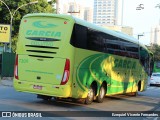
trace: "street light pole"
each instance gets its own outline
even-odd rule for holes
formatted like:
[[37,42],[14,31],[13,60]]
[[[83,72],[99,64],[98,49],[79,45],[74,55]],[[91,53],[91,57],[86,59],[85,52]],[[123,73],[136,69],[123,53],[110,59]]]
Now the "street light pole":
[[12,15],[12,14],[8,6],[4,1],[0,0],[7,8],[10,14],[11,17]]
[[141,36],[145,36],[142,34],[138,34],[138,42],[140,37]]
[[12,23],[13,18],[16,12],[21,8],[28,5],[38,3],[38,1],[33,1],[35,2],[30,2],[22,5],[15,10],[12,15],[10,23]]
[[[22,5],[15,10],[11,16],[10,25],[11,23],[11,36],[12,34],[12,23],[14,22],[12,22],[15,14],[19,9],[25,6],[32,4],[38,3],[38,1],[33,1],[35,2],[30,2]],[[10,47],[10,53],[11,51],[11,38],[10,40],[10,44],[9,49]]]
[[26,6],[30,4],[34,4],[39,2],[38,1],[30,2],[22,5],[16,9],[13,13],[12,15],[12,13],[8,6],[4,1],[0,0],[7,8],[10,14],[10,22],[11,30],[10,41],[9,45],[10,51],[11,53],[11,43],[12,29],[12,24],[13,18],[16,12],[22,7]]
[[[12,18],[12,14],[8,6],[4,1],[0,0],[6,7],[8,10],[11,18]],[[6,46],[7,46],[5,42],[4,47],[4,51],[6,51]],[[11,34],[10,36],[10,43],[9,43],[11,47]],[[11,25],[9,26],[13,27]],[[11,32],[11,27],[10,30]],[[11,22],[9,23],[11,24]],[[10,51],[11,53],[11,50]]]

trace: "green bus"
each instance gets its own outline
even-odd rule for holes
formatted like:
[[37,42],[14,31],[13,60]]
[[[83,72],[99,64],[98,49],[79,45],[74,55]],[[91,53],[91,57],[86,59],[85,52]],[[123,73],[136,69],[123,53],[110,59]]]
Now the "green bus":
[[146,89],[147,81],[150,71],[150,62],[152,58],[149,51],[144,45],[139,43],[136,39],[123,33],[109,30],[79,19],[69,15],[49,14],[40,13],[38,14],[29,14],[23,17],[21,21],[17,46],[15,67],[14,76],[14,87],[17,91],[26,92],[37,94],[38,97],[44,99],[50,99],[53,97],[58,100],[60,98],[64,98],[83,99],[86,104],[91,104],[93,100],[94,100],[100,103],[103,102],[105,96],[120,94],[128,94],[135,95],[139,91],[143,91]]
[[160,61],[155,61],[154,63],[154,67],[153,72],[160,72]]

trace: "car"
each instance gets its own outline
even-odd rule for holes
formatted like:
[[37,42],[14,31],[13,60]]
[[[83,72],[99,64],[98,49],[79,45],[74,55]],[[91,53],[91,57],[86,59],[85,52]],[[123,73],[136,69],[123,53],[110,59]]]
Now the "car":
[[160,73],[153,73],[150,80],[150,86],[153,85],[159,85],[160,87]]

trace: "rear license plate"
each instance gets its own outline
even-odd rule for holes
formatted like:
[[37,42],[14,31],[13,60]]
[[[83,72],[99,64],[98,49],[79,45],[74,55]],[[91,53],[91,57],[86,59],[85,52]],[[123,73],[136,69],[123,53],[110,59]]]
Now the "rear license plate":
[[41,89],[44,87],[37,85],[33,85],[33,89],[43,90]]

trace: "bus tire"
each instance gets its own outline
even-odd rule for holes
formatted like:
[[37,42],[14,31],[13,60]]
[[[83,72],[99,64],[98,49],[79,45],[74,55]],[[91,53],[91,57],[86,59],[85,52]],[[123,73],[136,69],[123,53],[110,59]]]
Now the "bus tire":
[[59,101],[61,99],[58,97],[54,97],[55,102],[56,101]]
[[92,103],[94,99],[95,94],[95,90],[91,85],[91,87],[88,92],[88,94],[85,100],[85,104],[87,104],[87,105]]
[[133,95],[133,96],[137,96],[138,94],[138,92],[134,92]]
[[96,99],[96,100],[98,103],[102,103],[104,99],[106,91],[106,89],[104,85],[103,84],[100,88],[99,93]]
[[127,95],[132,96],[137,96],[138,94],[138,92],[130,92],[132,93],[127,93]]
[[136,91],[141,91],[141,81],[139,81],[138,84],[137,88],[138,90]]
[[136,91],[134,92],[127,93],[127,95],[132,96],[137,96],[138,94],[138,86],[136,86]]

